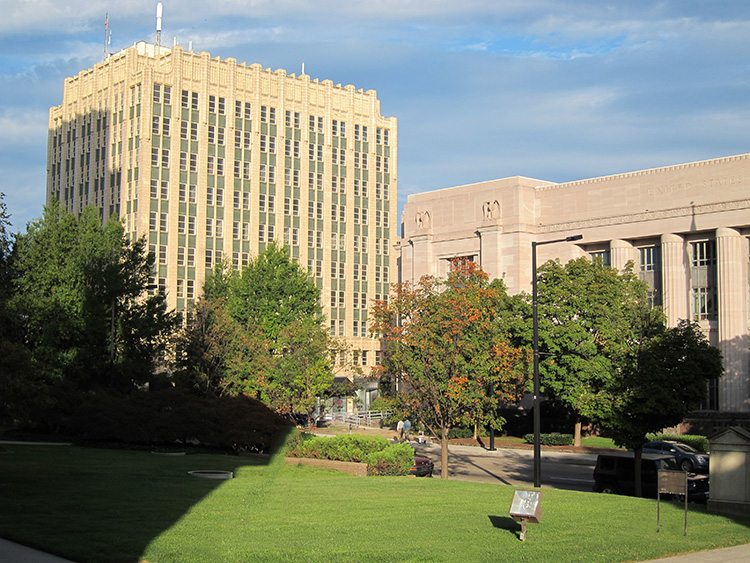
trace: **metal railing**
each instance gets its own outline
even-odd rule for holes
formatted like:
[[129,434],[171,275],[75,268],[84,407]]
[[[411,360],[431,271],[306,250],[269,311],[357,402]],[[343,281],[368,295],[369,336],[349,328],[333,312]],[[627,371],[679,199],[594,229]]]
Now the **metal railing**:
[[353,425],[351,427],[368,426],[366,427],[380,426],[383,420],[387,419],[391,415],[390,411],[359,411],[352,413],[330,413],[323,417],[327,420]]

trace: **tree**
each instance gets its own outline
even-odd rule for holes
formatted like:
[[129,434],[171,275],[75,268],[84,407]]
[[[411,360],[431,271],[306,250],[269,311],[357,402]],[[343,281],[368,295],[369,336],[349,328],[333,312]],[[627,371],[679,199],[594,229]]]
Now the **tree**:
[[244,268],[241,273],[230,280],[231,288],[227,304],[232,316],[239,321],[246,324],[251,321],[259,324],[264,332],[271,340],[275,341],[284,328],[289,326],[295,321],[311,321],[320,325],[323,319],[320,298],[320,291],[306,271],[291,259],[288,248],[279,246],[273,241]]
[[10,301],[13,295],[13,279],[15,274],[13,264],[13,238],[9,232],[10,216],[4,201],[4,194],[0,192],[0,423],[11,423],[18,411],[17,404],[26,404],[32,401],[36,395],[35,386],[30,384],[30,357],[23,343],[18,317],[12,313]]
[[318,399],[333,385],[334,375],[329,350],[341,348],[324,327],[319,290],[312,279],[291,258],[287,249],[271,243],[239,273],[226,264],[219,265],[205,283],[203,296],[197,307],[196,322],[187,331],[182,346],[185,353],[180,369],[182,382],[206,392],[231,395],[246,394],[259,399],[279,413],[291,416],[302,415],[311,421]]
[[[575,432],[575,444],[580,445],[581,418],[596,421],[608,415],[612,405],[611,388],[627,362],[633,346],[639,339],[646,293],[645,285],[637,278],[630,265],[621,273],[597,260],[579,258],[562,265],[557,261],[549,261],[539,268],[538,279],[539,340],[541,387],[543,395],[558,398],[578,416]],[[664,325],[663,316],[656,309],[647,313],[653,323]],[[528,325],[524,330],[527,343],[532,339]]]
[[682,320],[673,329],[645,324],[643,338],[633,353],[632,360],[612,387],[613,408],[610,416],[602,420],[606,432],[618,445],[634,449],[636,474],[636,497],[641,495],[640,465],[643,444],[647,442],[646,434],[679,424],[689,412],[697,409],[706,398],[708,383],[719,378],[723,372],[722,358],[719,350],[709,344],[698,323]]
[[[149,278],[153,275],[153,256],[145,253],[145,240],[129,242],[119,221],[111,220],[103,227],[96,209],[88,206],[78,218],[64,211],[55,200],[45,210],[43,217],[28,226],[25,234],[18,235],[13,252],[13,294],[9,304],[17,329],[30,358],[30,371],[23,376],[36,384],[38,405],[43,413],[55,404],[62,405],[78,393],[88,390],[106,388],[126,391],[148,382],[154,373],[161,354],[166,348],[174,323],[174,315],[167,312],[163,295],[148,295]],[[67,393],[66,400],[55,400]]]
[[272,388],[275,392],[278,404],[287,404],[284,408],[289,414],[302,414],[309,424],[316,425],[315,412],[320,400],[334,384],[333,362],[329,351],[335,346],[328,332],[317,323],[309,321],[294,321],[282,330],[277,341],[278,361]]
[[205,293],[197,303],[193,321],[187,326],[179,341],[175,379],[178,385],[202,396],[231,396],[244,395],[259,397],[266,377],[273,360],[270,353],[270,343],[257,325],[243,325],[230,316],[224,297],[207,297]]
[[385,353],[381,367],[382,375],[399,381],[400,396],[407,410],[412,413],[434,433],[441,437],[442,478],[448,477],[448,442],[450,431],[455,424],[476,418],[500,427],[503,422],[494,415],[501,402],[514,403],[520,398],[528,372],[529,354],[508,344],[508,336],[502,322],[506,294],[504,289],[487,285],[487,275],[473,262],[456,261],[446,280],[424,277],[415,285],[408,283],[394,284],[391,301],[378,303],[374,306],[372,331],[385,340]]

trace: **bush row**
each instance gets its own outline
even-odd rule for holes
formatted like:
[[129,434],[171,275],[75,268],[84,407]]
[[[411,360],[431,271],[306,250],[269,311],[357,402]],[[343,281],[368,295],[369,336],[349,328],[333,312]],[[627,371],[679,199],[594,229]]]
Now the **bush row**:
[[401,475],[408,475],[414,461],[414,450],[407,444],[391,444],[386,438],[375,436],[347,435],[341,435],[329,438],[325,437],[317,437],[297,431],[288,441],[286,455],[292,457],[300,457],[366,463],[368,467],[368,475],[396,476]]
[[[548,446],[563,446],[572,445],[574,442],[574,437],[572,434],[552,433],[542,433],[540,436],[540,444]],[[529,433],[524,436],[525,443],[534,444],[534,433]]]
[[61,430],[63,434],[87,442],[103,442],[154,446],[197,445],[236,451],[271,452],[291,427],[289,423],[277,415],[260,402],[248,397],[201,397],[171,389],[136,393],[125,395],[106,393],[96,393],[83,396],[76,411],[64,420]]
[[661,434],[655,434],[647,434],[647,439],[650,441],[654,440],[659,441],[677,441],[691,446],[697,450],[705,453],[709,451],[709,441],[707,437],[698,435],[683,435]]
[[364,459],[368,465],[368,475],[385,476],[397,476],[408,475],[411,468],[414,462],[414,451],[409,444],[403,443],[398,444],[389,444],[385,449],[368,454]]

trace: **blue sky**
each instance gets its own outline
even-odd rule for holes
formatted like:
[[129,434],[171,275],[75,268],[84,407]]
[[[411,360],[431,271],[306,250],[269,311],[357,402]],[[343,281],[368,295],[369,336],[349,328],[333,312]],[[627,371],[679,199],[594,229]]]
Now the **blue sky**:
[[[303,63],[311,77],[378,91],[382,114],[399,118],[399,211],[409,194],[514,175],[561,182],[750,152],[750,3],[745,0],[628,0],[347,0],[164,0],[162,43],[171,45],[175,36],[181,46],[227,58],[299,74]],[[113,52],[141,40],[154,41],[156,1],[0,0],[0,185],[15,231],[41,215],[44,202],[48,108],[61,102],[63,80],[102,60],[105,13],[109,13]]]

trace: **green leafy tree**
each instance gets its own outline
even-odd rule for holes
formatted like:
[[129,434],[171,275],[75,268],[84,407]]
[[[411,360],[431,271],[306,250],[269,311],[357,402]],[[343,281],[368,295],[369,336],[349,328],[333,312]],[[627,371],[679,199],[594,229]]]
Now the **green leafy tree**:
[[12,424],[19,411],[19,405],[27,404],[36,400],[37,390],[31,375],[31,358],[24,344],[20,326],[20,320],[11,310],[11,300],[14,292],[13,281],[15,275],[13,264],[13,238],[10,232],[10,217],[4,200],[4,194],[0,193],[0,423]]
[[178,354],[175,378],[178,385],[203,396],[228,396],[247,395],[259,398],[273,360],[269,350],[270,343],[257,325],[242,325],[229,314],[224,297],[208,298],[204,295],[197,303],[193,322],[185,329],[178,346],[182,353]]
[[259,324],[264,332],[272,341],[276,341],[283,329],[289,326],[295,321],[310,321],[320,324],[323,319],[320,301],[320,291],[306,271],[291,259],[288,248],[278,246],[275,242],[270,244],[242,270],[239,276],[233,276],[227,305],[233,317],[243,323],[253,322]]
[[457,261],[445,281],[425,276],[418,284],[395,284],[388,303],[380,302],[372,309],[373,332],[385,340],[385,353],[381,368],[383,376],[398,381],[401,392],[399,396],[405,409],[441,438],[442,478],[448,477],[448,438],[454,425],[478,419],[501,428],[502,420],[494,417],[500,403],[515,403],[520,397],[528,374],[529,356],[522,350],[508,344],[508,335],[502,321],[506,295],[502,287],[488,285],[486,274],[472,262]]
[[9,305],[30,358],[31,368],[27,378],[35,383],[41,413],[55,404],[75,403],[73,397],[82,391],[101,388],[127,390],[151,380],[174,325],[174,316],[166,310],[163,295],[148,295],[148,282],[153,270],[153,257],[146,254],[144,240],[129,242],[121,224],[114,219],[102,227],[97,209],[89,207],[78,217],[68,214],[54,200],[45,210],[43,217],[28,226],[26,233],[17,236],[13,257],[14,276],[13,293]]
[[205,283],[203,296],[197,307],[196,321],[186,334],[182,347],[185,352],[180,370],[182,381],[193,387],[220,394],[247,394],[259,399],[281,414],[312,416],[319,398],[324,395],[334,382],[334,367],[328,351],[342,347],[324,328],[319,289],[305,271],[291,259],[287,248],[271,244],[240,272],[233,271],[227,263],[217,267]]
[[[646,288],[629,266],[621,273],[597,260],[580,258],[563,265],[556,261],[550,261],[539,267],[538,280],[539,339],[541,387],[543,395],[558,398],[578,416],[575,432],[575,444],[580,445],[581,418],[596,421],[610,417],[612,405],[611,390],[641,337],[640,328],[645,314],[650,317],[650,323],[663,326],[664,320],[658,309],[644,313],[643,304],[646,300]],[[527,311],[527,324],[522,330],[525,342],[531,343],[530,311]]]
[[631,360],[612,387],[613,408],[610,415],[602,420],[607,435],[613,438],[618,445],[634,449],[636,473],[636,495],[641,496],[640,462],[643,444],[647,442],[646,434],[679,424],[689,412],[696,410],[706,398],[708,383],[719,378],[723,372],[722,358],[719,350],[709,344],[698,323],[683,320],[674,328],[665,328],[660,324],[645,323],[642,339],[634,350]]
[[277,364],[272,388],[279,405],[287,404],[282,409],[294,414],[304,414],[309,424],[315,424],[315,414],[318,404],[334,383],[334,368],[330,351],[336,344],[318,322],[309,321],[294,321],[282,330],[277,341]]

